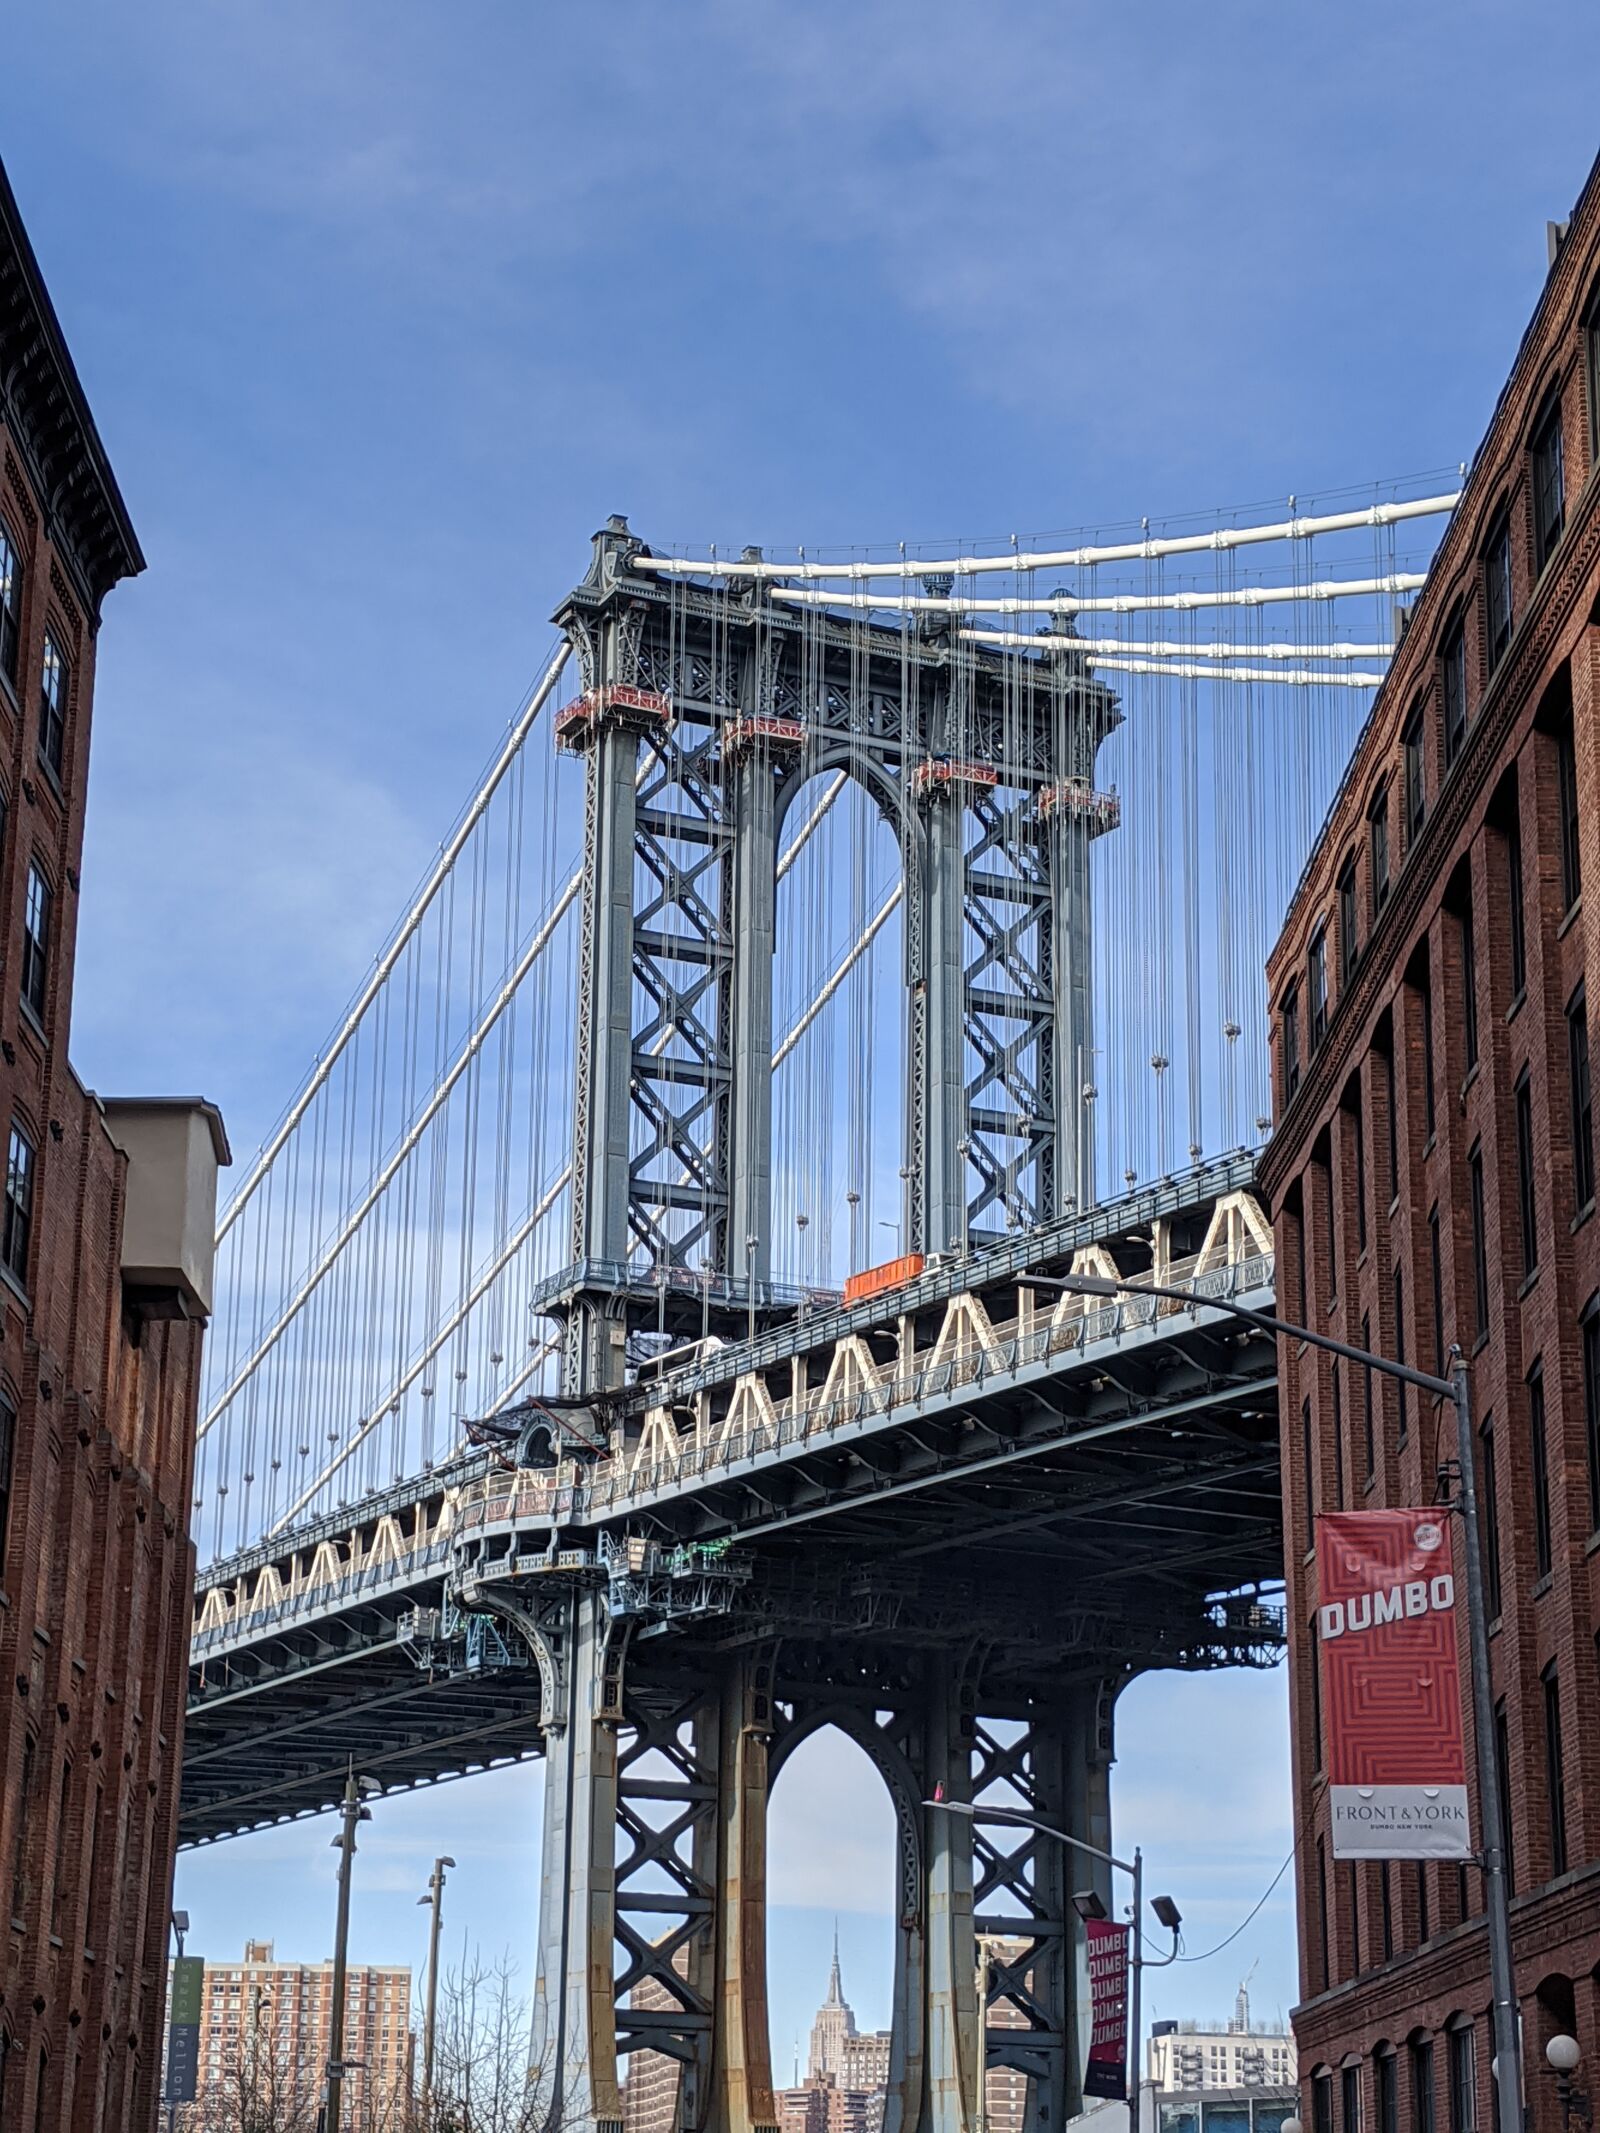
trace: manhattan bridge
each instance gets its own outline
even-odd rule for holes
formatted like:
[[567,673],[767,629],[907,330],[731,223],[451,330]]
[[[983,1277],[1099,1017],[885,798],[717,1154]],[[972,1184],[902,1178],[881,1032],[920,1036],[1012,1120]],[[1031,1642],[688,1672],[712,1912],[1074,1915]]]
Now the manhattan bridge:
[[[1264,956],[1453,502],[1453,477],[1088,538],[913,552],[662,554],[614,517],[555,615],[555,650],[408,910],[223,1214],[193,1513],[201,1545],[182,1800],[183,1840],[203,1844],[331,1806],[350,1766],[395,1791],[534,1756],[546,1761],[532,2063],[558,2121],[614,2133],[629,2053],[675,2061],[682,2133],[749,2133],[775,2124],[765,1985],[768,1790],[795,1749],[828,1724],[861,1745],[888,1788],[897,1826],[893,2043],[884,2133],[969,2133],[986,2061],[1027,2076],[1031,2133],[1062,2125],[1082,2101],[1082,1936],[1069,1895],[1095,1875],[984,1808],[1022,1807],[1108,1850],[1115,1698],[1141,1670],[1273,1664],[1283,1644],[1274,1346],[1204,1307],[1210,1295],[1272,1307],[1272,1230],[1253,1194],[1254,1155],[1269,1127]],[[1076,1271],[1131,1283],[1113,1302],[1028,1285]],[[975,1934],[1005,1937],[977,2007]],[[1138,1295],[1141,1279],[1191,1291],[1193,1306]]]

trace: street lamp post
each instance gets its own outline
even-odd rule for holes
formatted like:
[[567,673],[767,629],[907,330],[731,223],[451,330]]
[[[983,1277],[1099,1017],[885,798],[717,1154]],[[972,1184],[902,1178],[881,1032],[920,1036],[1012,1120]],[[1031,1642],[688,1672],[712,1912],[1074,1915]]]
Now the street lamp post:
[[1231,1316],[1274,1335],[1302,1341],[1451,1402],[1455,1413],[1472,1699],[1483,1845],[1482,1849],[1490,1961],[1495,2080],[1501,2128],[1522,2127],[1522,2089],[1499,1777],[1494,1745],[1494,1720],[1473,1431],[1467,1368],[1458,1346],[1452,1345],[1450,1378],[1433,1375],[1226,1297],[1203,1295],[1172,1286],[1086,1275],[1052,1276],[1022,1275],[1020,1285],[1092,1297],[1149,1296]]
[[379,1789],[374,1779],[357,1777],[352,1764],[349,1770],[342,1802],[340,1834],[331,1841],[340,1854],[335,1938],[331,1985],[332,1996],[326,2088],[326,2133],[340,2133],[344,2058],[345,2006],[352,1860],[356,1849],[356,1829],[359,1821],[370,1820],[370,1810],[363,1803],[363,1793]]
[[1574,2121],[1586,2129],[1593,2126],[1593,2109],[1588,2093],[1574,2086],[1574,2078],[1582,2058],[1581,2048],[1575,2038],[1563,2033],[1552,2037],[1546,2047],[1546,2058],[1556,2077],[1558,2100],[1561,2108],[1563,2133],[1570,2133]]
[[[922,1805],[988,1822],[1000,1822],[1029,1829],[1097,1859],[1132,1877],[1132,1922],[1129,1938],[1129,2055],[1132,2071],[1128,2087],[1130,2106],[1130,2133],[1139,2133],[1138,2116],[1142,2075],[1142,1972],[1145,1967],[1164,1967],[1177,1959],[1180,1916],[1170,1897],[1158,1897],[1152,1904],[1159,1919],[1173,1934],[1173,1950],[1162,1958],[1146,1959],[1142,1952],[1143,1852],[1136,1846],[1130,1862],[1023,1811],[933,1798]],[[1104,1916],[1102,1908],[1082,1914]],[[984,2007],[980,1999],[979,2021],[984,2022]],[[986,2069],[980,2067],[980,2083]]]
[[442,1924],[442,1899],[445,1882],[445,1871],[456,1866],[455,1860],[447,1855],[435,1859],[428,1893],[418,1899],[419,1905],[431,1906],[428,1966],[425,2005],[423,2088],[424,2125],[432,2128],[434,2114],[433,2106],[438,1964]]

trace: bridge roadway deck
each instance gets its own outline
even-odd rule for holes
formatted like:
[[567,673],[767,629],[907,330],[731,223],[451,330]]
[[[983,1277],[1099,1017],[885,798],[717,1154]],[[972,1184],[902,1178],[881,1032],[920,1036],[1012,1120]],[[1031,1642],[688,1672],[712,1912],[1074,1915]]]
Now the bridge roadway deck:
[[[509,1626],[484,1610],[496,1594],[547,1595],[576,1581],[607,1584],[613,1609],[634,1616],[636,1660],[664,1667],[754,1640],[837,1651],[855,1644],[984,1652],[989,1697],[1023,1704],[1038,1684],[1126,1675],[1149,1666],[1270,1662],[1282,1635],[1275,1616],[1239,1593],[1282,1576],[1274,1346],[1202,1307],[1207,1292],[1272,1307],[1271,1240],[1249,1195],[1251,1164],[1239,1158],[944,1268],[882,1298],[763,1334],[630,1399],[601,1461],[514,1472],[482,1451],[205,1568],[197,1594],[181,1824],[184,1842],[201,1842],[331,1805],[349,1761],[395,1790],[540,1752],[538,1676]],[[1076,1266],[1179,1281],[1196,1293],[1192,1310],[1134,1296],[1106,1306],[1040,1298],[1016,1276]]]

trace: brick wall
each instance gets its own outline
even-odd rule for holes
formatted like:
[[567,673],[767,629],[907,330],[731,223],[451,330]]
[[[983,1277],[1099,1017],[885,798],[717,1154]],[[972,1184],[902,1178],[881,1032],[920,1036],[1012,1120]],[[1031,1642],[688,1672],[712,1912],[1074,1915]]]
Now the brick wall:
[[[29,476],[24,437],[0,421],[0,513],[25,567],[16,681],[0,676],[0,1155],[16,1121],[36,1150],[31,1243],[18,1277],[0,1268],[0,1391],[17,1415],[0,1577],[0,2126],[60,2133],[147,2133],[155,2124],[193,1560],[187,1533],[200,1335],[196,1325],[141,1324],[124,1313],[119,1267],[126,1162],[66,1061],[96,637],[77,571],[53,544]],[[30,866],[52,889],[46,985],[39,1015],[22,1002],[24,911]],[[46,629],[70,664],[61,777],[40,757],[40,665]]]
[[[1491,1639],[1494,1694],[1504,1707],[1515,1888],[1515,1957],[1528,2046],[1524,2072],[1534,2126],[1554,2128],[1560,2114],[1541,2046],[1558,2029],[1574,2030],[1591,2061],[1600,2047],[1594,1974],[1600,1959],[1600,1572],[1581,1318],[1600,1291],[1600,1228],[1591,1194],[1579,1205],[1567,1009],[1580,984],[1600,1002],[1600,928],[1566,892],[1564,733],[1577,780],[1580,869],[1591,909],[1600,906],[1600,481],[1594,479],[1600,182],[1591,177],[1416,611],[1268,966],[1275,1008],[1304,973],[1311,934],[1324,923],[1339,941],[1338,876],[1356,863],[1359,954],[1318,1051],[1307,1059],[1303,1015],[1299,1085],[1289,1098],[1282,1016],[1273,1016],[1279,1125],[1262,1166],[1283,1268],[1307,1263],[1306,1296],[1284,1295],[1315,1327],[1437,1371],[1454,1341],[1468,1358],[1483,1492],[1492,1491],[1502,1602]],[[1451,2124],[1450,2035],[1472,2024],[1477,2124],[1489,2125],[1488,1957],[1478,1868],[1332,1861],[1317,1717],[1311,1512],[1432,1502],[1454,1447],[1453,1415],[1414,1391],[1375,1383],[1369,1463],[1364,1374],[1300,1344],[1285,1344],[1281,1369],[1302,2001],[1295,2022],[1310,2125],[1318,2069],[1330,2074],[1332,2122],[1343,2132],[1340,2070],[1354,2064],[1365,2122],[1383,2133],[1379,2078],[1391,2050],[1397,2125],[1416,2128],[1414,2077],[1431,2040],[1438,2127]],[[1565,529],[1539,569],[1535,552],[1533,440],[1550,408],[1559,407],[1565,474]],[[1491,672],[1485,556],[1501,523],[1510,526],[1514,628]],[[1457,627],[1463,632],[1470,727],[1454,762],[1445,762],[1444,666]],[[1426,815],[1409,848],[1404,829],[1405,731],[1420,715]],[[1517,1091],[1526,1076],[1537,1264],[1525,1263]],[[1369,817],[1386,806],[1392,883],[1381,900],[1373,877]],[[1482,1162],[1484,1322],[1480,1327],[1472,1191],[1473,1158]],[[1525,983],[1514,977],[1513,850],[1520,840]],[[1552,1795],[1545,1684],[1559,1692],[1559,1793]],[[1542,1385],[1548,1521],[1540,1502],[1532,1379]]]

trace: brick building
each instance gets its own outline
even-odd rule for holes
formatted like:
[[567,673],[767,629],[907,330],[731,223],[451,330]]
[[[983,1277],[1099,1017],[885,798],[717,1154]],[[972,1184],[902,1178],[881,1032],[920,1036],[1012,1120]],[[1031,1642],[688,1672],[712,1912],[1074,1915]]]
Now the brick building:
[[[179,2127],[202,2133],[209,2127],[254,2119],[278,2133],[311,2133],[324,2096],[333,2003],[331,1961],[312,1965],[278,1962],[270,1942],[246,1942],[241,1962],[206,1965],[201,2005],[196,2104],[179,2113]],[[354,2069],[346,2081],[342,2110],[348,2133],[410,2133],[416,2039],[412,2024],[412,1973],[407,1966],[353,1966],[347,1971],[344,2054]]]
[[219,1118],[208,1105],[102,1102],[75,1080],[67,1056],[93,677],[102,599],[143,561],[2,168],[0,172],[0,1126],[7,1148],[0,1217],[0,1893],[0,2126],[14,2133],[146,2133],[155,2123],[193,1563],[187,1529],[201,1331],[209,1290],[216,1165],[227,1156]]
[[[1457,1340],[1470,1363],[1491,1610],[1493,1680],[1514,1885],[1513,1934],[1531,2125],[1553,2129],[1560,2113],[1543,2046],[1556,2031],[1574,2032],[1593,2066],[1600,2044],[1600,1276],[1586,997],[1600,989],[1600,514],[1600,165],[1574,210],[1461,499],[1294,900],[1269,966],[1279,1120],[1261,1175],[1276,1221],[1280,1296],[1287,1315],[1434,1371]],[[1280,1361],[1302,2000],[1295,2017],[1306,2122],[1319,2133],[1489,2125],[1488,1969],[1482,1879],[1476,1866],[1334,1862],[1329,1838],[1313,1622],[1312,1516],[1320,1510],[1427,1504],[1454,1446],[1450,1413],[1322,1354],[1286,1343]]]

